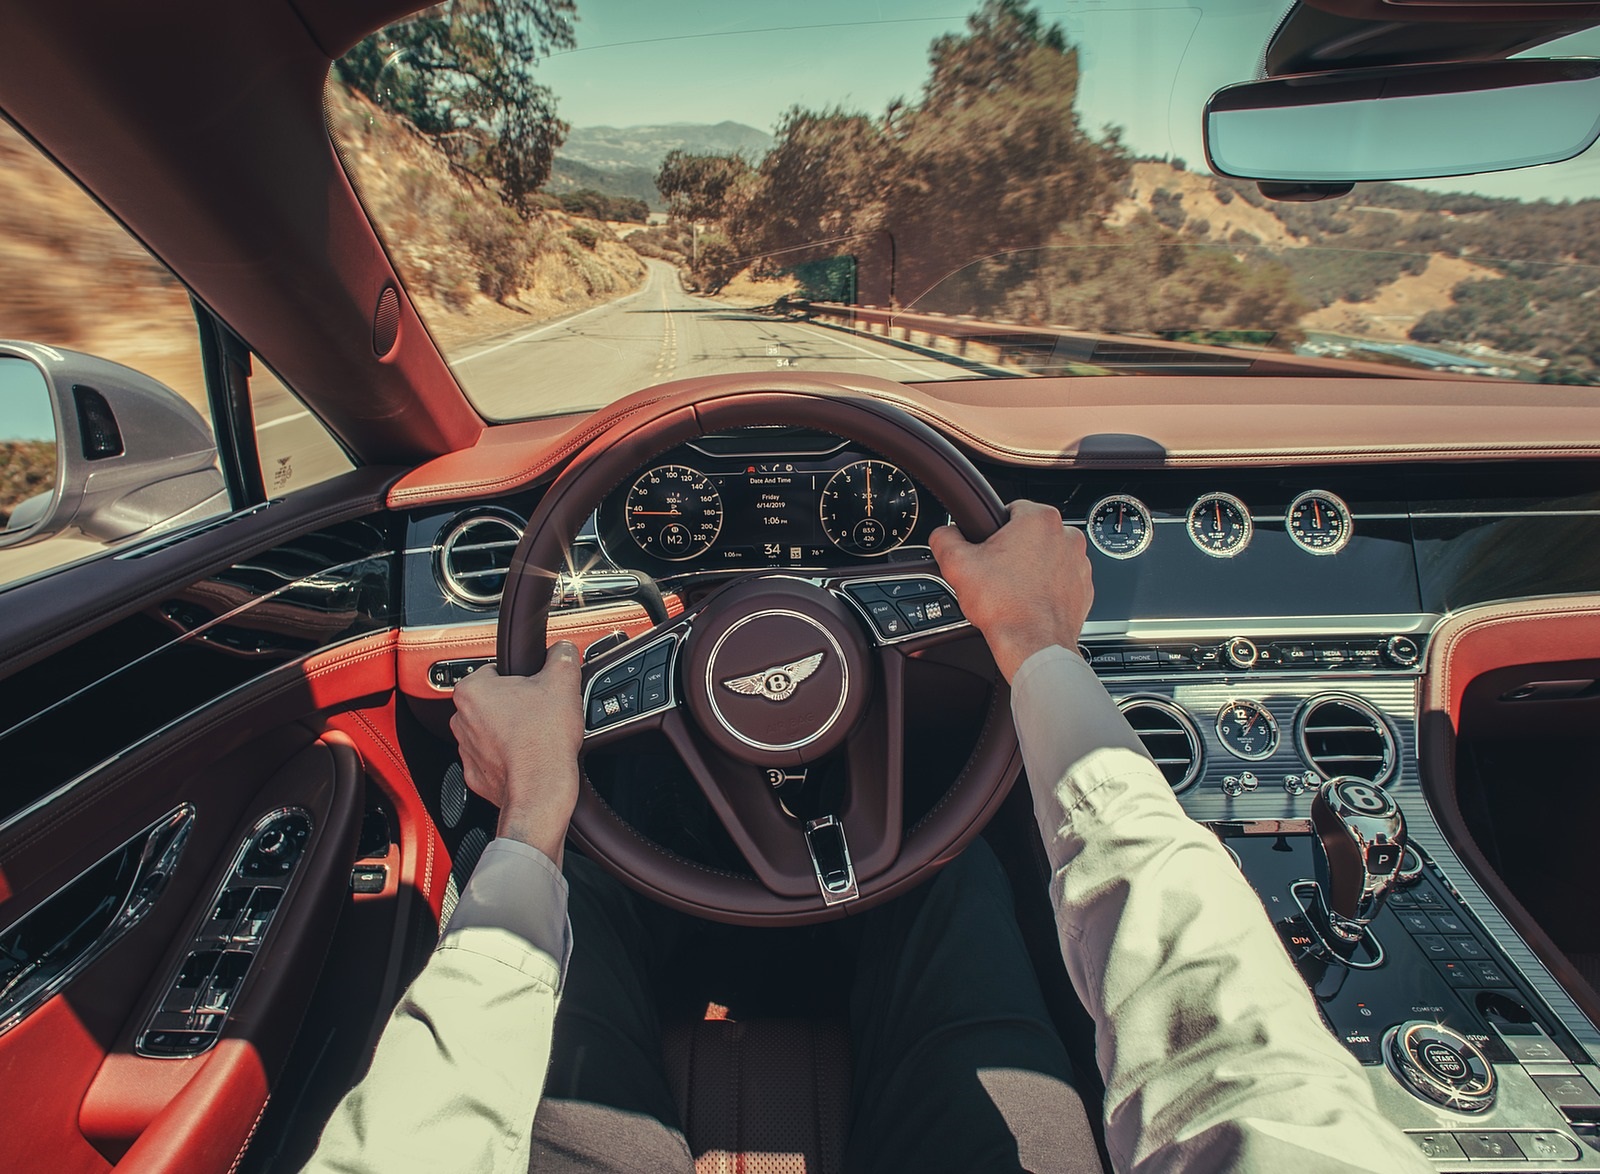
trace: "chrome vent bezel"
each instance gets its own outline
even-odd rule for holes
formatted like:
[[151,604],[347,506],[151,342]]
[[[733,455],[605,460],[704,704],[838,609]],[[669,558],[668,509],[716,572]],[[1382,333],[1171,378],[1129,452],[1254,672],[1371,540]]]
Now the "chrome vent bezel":
[[[1204,770],[1204,743],[1196,723],[1185,709],[1165,697],[1147,694],[1137,694],[1118,699],[1117,706],[1176,794],[1186,791],[1198,781]],[[1170,753],[1160,753],[1146,740],[1147,736],[1163,738],[1183,737],[1187,745],[1187,765],[1178,757]],[[1141,709],[1152,710],[1168,721],[1171,728],[1148,728],[1135,720],[1132,714]],[[1174,773],[1170,773],[1172,768],[1181,768]]]
[[[475,609],[487,609],[499,606],[512,555],[524,532],[525,522],[511,511],[478,509],[451,519],[435,549],[435,572],[442,589],[454,601]],[[478,556],[474,565],[463,567],[456,560],[467,554]],[[494,527],[498,537],[474,532],[483,527]],[[492,591],[479,587],[485,582],[493,584]]]
[[[1398,741],[1387,720],[1370,704],[1351,693],[1319,693],[1304,702],[1296,715],[1295,728],[1296,741],[1301,760],[1323,779],[1347,775],[1361,778],[1375,785],[1383,786],[1392,779],[1398,767]],[[1339,705],[1363,719],[1363,723],[1381,743],[1382,754],[1313,755],[1310,739],[1316,732],[1333,733],[1349,738],[1361,737],[1362,731],[1351,721],[1320,725],[1313,720],[1319,711],[1329,705]],[[1366,774],[1359,764],[1374,761],[1378,763],[1372,775]]]

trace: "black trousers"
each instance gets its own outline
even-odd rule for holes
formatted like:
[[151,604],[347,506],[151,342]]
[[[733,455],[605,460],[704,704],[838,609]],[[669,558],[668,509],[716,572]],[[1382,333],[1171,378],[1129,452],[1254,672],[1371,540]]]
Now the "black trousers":
[[[852,921],[858,952],[849,1003],[855,1077],[845,1166],[851,1172],[1100,1171],[1102,1167],[1066,1051],[1054,1030],[1016,924],[1009,884],[991,850],[981,839],[927,884]],[[554,1032],[552,1061],[534,1130],[534,1170],[689,1171],[693,1166],[665,1073],[656,990],[682,918],[641,899],[587,860],[568,857],[573,953]]]

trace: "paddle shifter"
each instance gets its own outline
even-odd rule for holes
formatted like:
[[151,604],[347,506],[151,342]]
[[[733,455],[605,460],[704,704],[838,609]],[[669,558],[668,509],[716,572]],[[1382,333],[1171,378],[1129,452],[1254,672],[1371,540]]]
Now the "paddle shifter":
[[1316,897],[1308,912],[1325,945],[1343,957],[1349,957],[1365,935],[1367,925],[1376,917],[1389,891],[1394,887],[1404,852],[1405,822],[1394,799],[1382,788],[1364,779],[1344,775],[1324,782],[1313,797],[1311,812],[1316,839]]

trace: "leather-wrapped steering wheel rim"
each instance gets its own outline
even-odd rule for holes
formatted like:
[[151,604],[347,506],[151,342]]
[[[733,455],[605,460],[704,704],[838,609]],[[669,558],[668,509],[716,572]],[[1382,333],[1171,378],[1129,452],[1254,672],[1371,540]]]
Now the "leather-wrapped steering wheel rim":
[[[644,404],[582,448],[547,491],[514,552],[502,599],[498,639],[499,671],[528,676],[542,669],[557,575],[567,567],[572,541],[599,501],[656,456],[694,437],[744,427],[776,425],[816,428],[854,441],[898,465],[934,494],[969,540],[982,541],[1006,521],[1006,509],[980,472],[948,440],[886,398],[822,380],[791,380],[780,386],[752,378],[720,378]],[[763,806],[777,801],[754,785],[714,786],[708,794],[715,812],[753,865],[760,878],[722,871],[680,857],[640,835],[612,809],[580,769],[580,792],[569,834],[585,853],[647,897],[696,916],[744,925],[806,924],[868,907],[915,885],[954,856],[983,828],[1020,772],[1021,758],[1009,710],[1009,690],[996,673],[982,732],[964,769],[934,809],[904,833],[885,824],[899,818],[899,794],[886,812],[865,780],[851,780],[852,805],[839,815],[846,829],[875,822],[886,835],[858,879],[858,896],[846,904],[828,904],[820,891],[804,892],[797,876],[804,863]],[[697,778],[709,760],[685,721],[666,732]],[[806,590],[804,583],[751,581],[744,592]],[[650,643],[650,633],[630,641],[616,655]],[[890,746],[886,777],[894,777],[899,751]],[[881,675],[884,688],[898,691],[893,672]],[[898,728],[881,741],[893,744]]]

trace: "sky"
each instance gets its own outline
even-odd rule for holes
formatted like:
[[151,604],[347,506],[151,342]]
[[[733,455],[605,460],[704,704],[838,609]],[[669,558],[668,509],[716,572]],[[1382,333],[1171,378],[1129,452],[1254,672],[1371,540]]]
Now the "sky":
[[[770,131],[789,106],[823,107],[838,104],[877,115],[895,98],[915,99],[927,75],[927,46],[941,33],[960,30],[978,0],[810,0],[803,4],[773,0],[699,0],[674,4],[653,0],[578,0],[577,49],[554,55],[541,65],[540,78],[556,92],[560,116],[576,126],[736,121]],[[1037,7],[1080,48],[1083,76],[1078,113],[1090,129],[1117,123],[1135,153],[1181,158],[1194,170],[1204,169],[1200,118],[1207,97],[1223,85],[1254,78],[1263,46],[1285,7],[1283,0],[1211,0],[1202,7],[1161,0],[1044,0]],[[1432,181],[1417,186],[1531,198],[1581,198],[1600,195],[1600,149],[1567,163],[1492,176]],[[1590,31],[1541,51],[1555,55],[1600,55],[1600,31]]]
[[55,429],[48,387],[38,368],[25,359],[0,356],[0,441],[54,439]]

